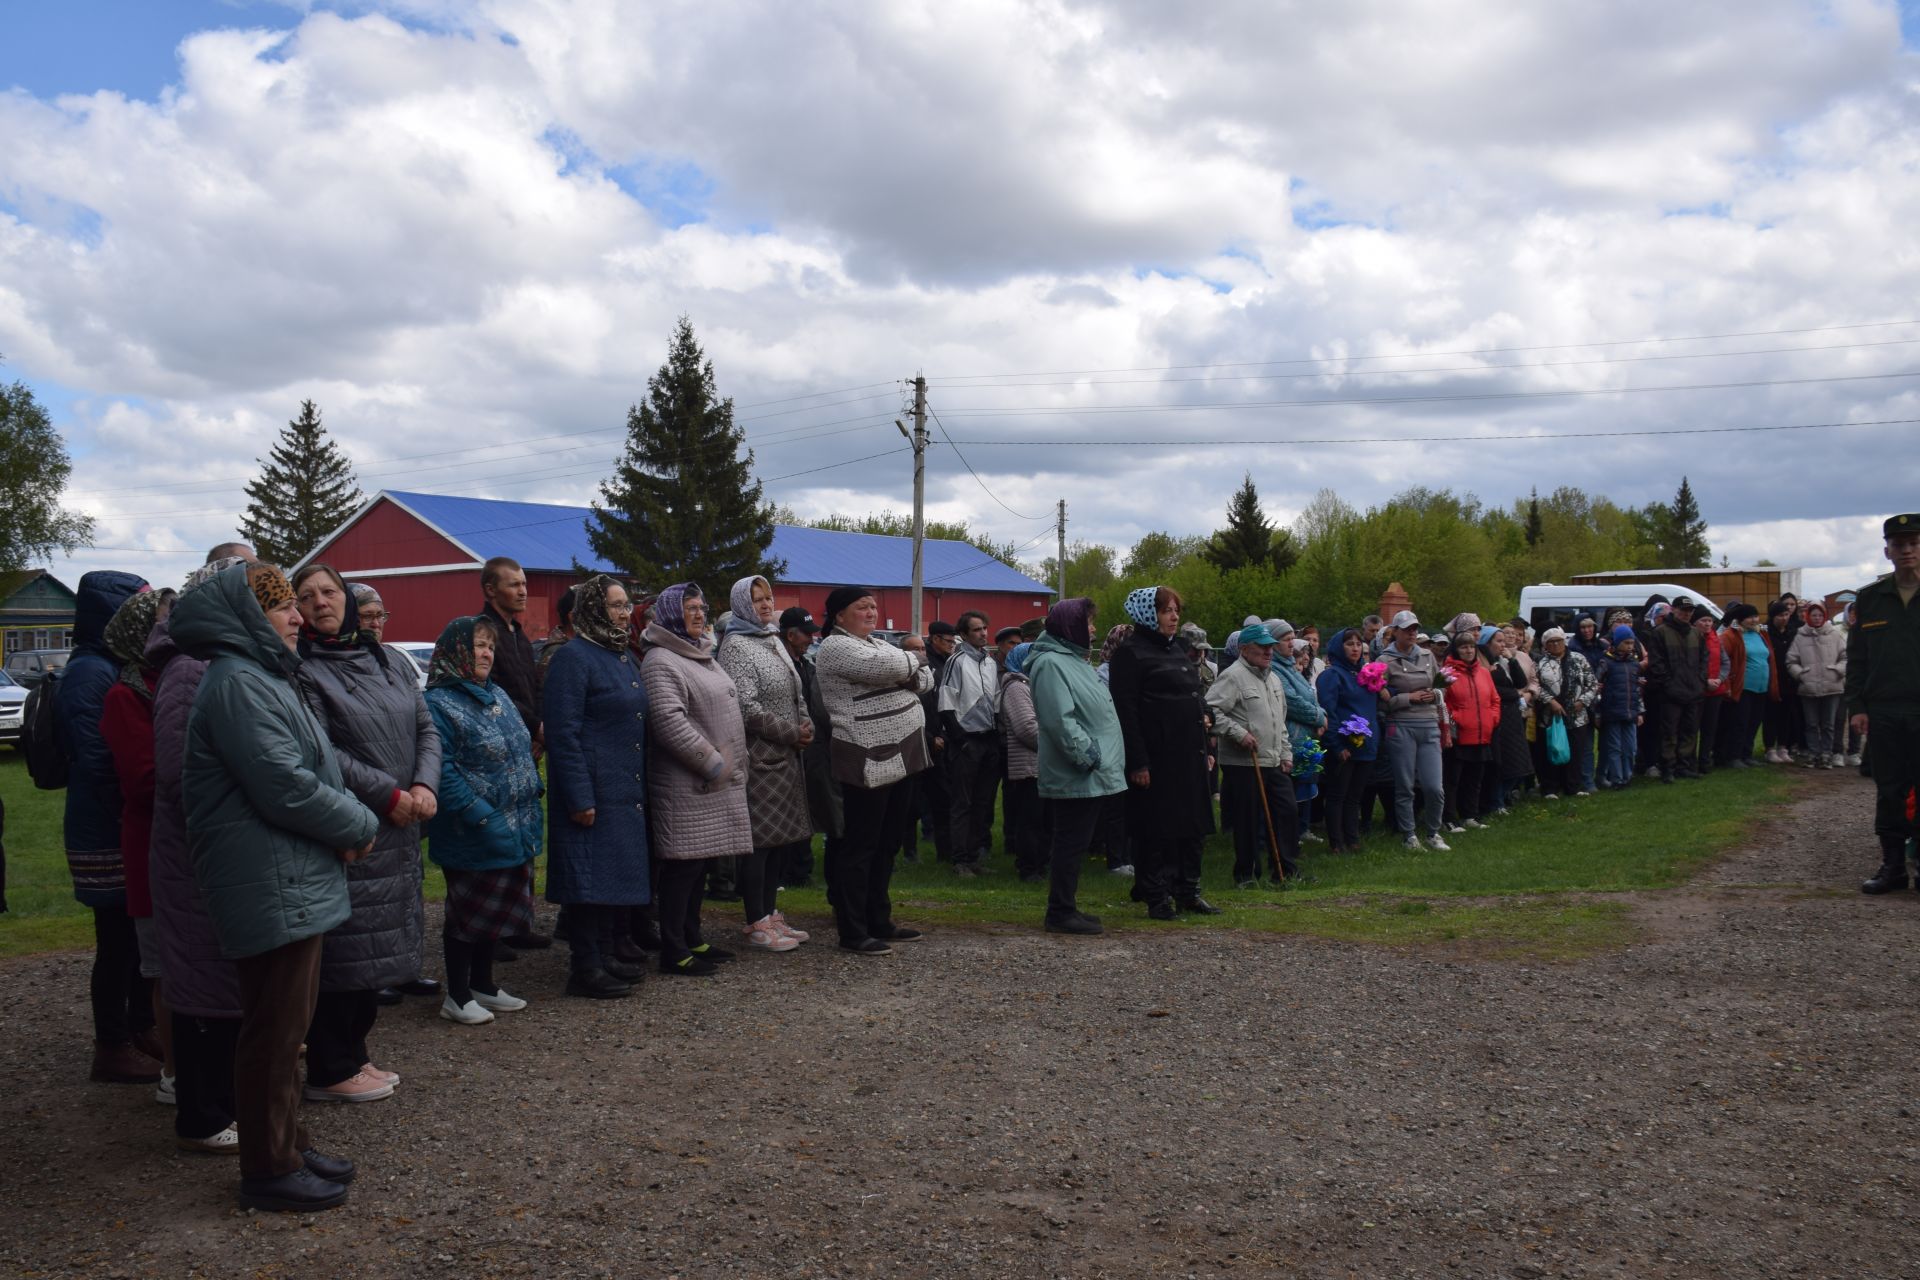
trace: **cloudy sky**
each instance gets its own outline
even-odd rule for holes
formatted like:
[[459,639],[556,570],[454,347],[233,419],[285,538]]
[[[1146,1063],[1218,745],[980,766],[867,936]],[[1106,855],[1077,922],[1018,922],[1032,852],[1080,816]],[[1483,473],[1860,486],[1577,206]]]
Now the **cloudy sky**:
[[1711,522],[1714,553],[1805,566],[1809,590],[1852,584],[1879,564],[1878,517],[1920,505],[1920,59],[1920,16],[1870,0],[1624,0],[1604,5],[1098,0],[855,3],[381,0],[116,3],[10,5],[0,56],[0,378],[24,380],[50,409],[76,457],[71,501],[99,517],[99,548],[53,567],[64,576],[111,564],[172,582],[231,529],[256,458],[308,396],[352,454],[365,486],[581,503],[595,491],[678,314],[690,315],[747,432],[771,496],[807,514],[910,505],[910,456],[892,423],[917,372],[950,439],[929,455],[929,509],[1047,552],[1054,500],[1068,500],[1072,535],[1125,547],[1145,530],[1208,531],[1244,470],[1283,520],[1325,486],[1363,507],[1415,482],[1496,501],[1572,483],[1628,504],[1666,498],[1687,473]]

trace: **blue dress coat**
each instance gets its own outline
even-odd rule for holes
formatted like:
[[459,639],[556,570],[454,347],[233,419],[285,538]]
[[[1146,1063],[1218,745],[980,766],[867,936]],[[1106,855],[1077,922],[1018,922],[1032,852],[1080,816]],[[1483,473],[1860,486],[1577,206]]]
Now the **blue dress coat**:
[[531,737],[507,692],[490,681],[483,685],[464,681],[427,689],[424,700],[440,740],[439,773],[435,786],[439,808],[428,824],[428,857],[444,868],[465,871],[501,870],[536,859],[542,848],[541,782],[533,759]]
[[[547,745],[549,850],[546,897],[551,902],[638,906],[650,902],[647,761],[648,701],[637,662],[626,650],[617,654],[581,637],[560,648],[548,665],[542,697],[542,713]],[[580,826],[570,815],[590,808],[595,812],[594,826]]]

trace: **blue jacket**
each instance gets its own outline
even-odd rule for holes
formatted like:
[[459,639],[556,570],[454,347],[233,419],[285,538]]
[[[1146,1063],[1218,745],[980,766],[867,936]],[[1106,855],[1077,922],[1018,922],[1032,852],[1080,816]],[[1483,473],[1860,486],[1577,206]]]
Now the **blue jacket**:
[[[1318,699],[1327,716],[1327,729],[1323,738],[1323,745],[1330,755],[1341,750],[1350,750],[1354,760],[1372,761],[1377,755],[1381,730],[1378,695],[1363,688],[1357,680],[1358,669],[1347,662],[1343,642],[1348,631],[1343,630],[1332,637],[1327,650],[1327,666],[1315,682]],[[1371,725],[1372,733],[1361,747],[1353,747],[1350,738],[1339,732],[1339,726],[1354,717],[1362,718]]]
[[484,686],[466,682],[427,689],[424,699],[441,743],[436,816],[428,822],[428,856],[441,867],[474,872],[513,867],[537,857],[542,850],[541,784],[525,722],[503,690],[490,681]]
[[1624,660],[1610,657],[1601,660],[1597,673],[1600,690],[1598,709],[1601,718],[1606,721],[1631,720],[1643,714],[1642,694],[1639,683],[1640,673],[1638,656]]
[[[579,637],[555,654],[547,670],[541,704],[547,747],[549,854],[546,895],[551,902],[641,906],[651,901],[647,747],[650,707],[638,663],[627,650],[617,654]],[[594,809],[594,826],[588,827],[572,822],[572,813]],[[738,769],[746,767],[743,760],[728,762]]]
[[112,757],[98,727],[107,694],[119,678],[120,664],[105,650],[104,629],[121,604],[148,584],[133,573],[95,570],[82,576],[77,587],[73,653],[54,687],[55,738],[68,762],[69,773],[65,801],[64,843],[76,899],[90,907],[116,906],[126,902],[125,878],[120,849],[122,799]]

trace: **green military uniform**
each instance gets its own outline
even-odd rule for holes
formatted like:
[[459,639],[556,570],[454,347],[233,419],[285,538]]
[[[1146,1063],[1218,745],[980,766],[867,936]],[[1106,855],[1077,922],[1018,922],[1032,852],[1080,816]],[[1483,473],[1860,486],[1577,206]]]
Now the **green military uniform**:
[[[1894,574],[1863,589],[1856,600],[1856,619],[1848,634],[1845,697],[1848,715],[1866,714],[1870,720],[1867,747],[1877,792],[1875,826],[1884,859],[1880,872],[1861,887],[1870,894],[1906,887],[1905,845],[1917,832],[1907,812],[1908,795],[1920,784],[1920,592],[1903,602]],[[1920,535],[1920,513],[1895,516],[1885,522],[1884,536]]]

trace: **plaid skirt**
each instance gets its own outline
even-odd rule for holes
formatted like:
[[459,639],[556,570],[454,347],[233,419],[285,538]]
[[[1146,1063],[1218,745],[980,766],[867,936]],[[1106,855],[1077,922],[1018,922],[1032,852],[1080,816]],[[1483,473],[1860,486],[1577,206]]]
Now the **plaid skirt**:
[[531,932],[535,922],[532,894],[534,865],[531,861],[507,868],[476,871],[443,868],[446,883],[445,914],[447,935],[463,942],[487,942]]

